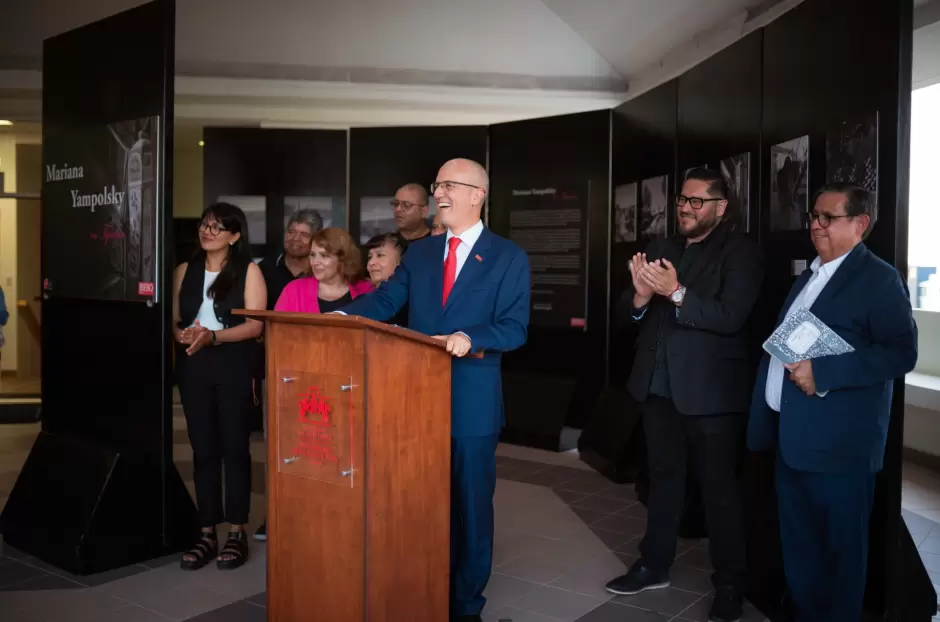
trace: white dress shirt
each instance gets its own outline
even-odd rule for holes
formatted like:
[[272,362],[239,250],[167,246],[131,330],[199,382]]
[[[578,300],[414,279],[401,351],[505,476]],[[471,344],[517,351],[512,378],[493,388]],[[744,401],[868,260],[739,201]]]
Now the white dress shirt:
[[[825,264],[821,264],[819,256],[812,263],[810,268],[813,273],[803,288],[795,298],[787,312],[787,318],[802,306],[809,310],[848,254],[847,253]],[[771,356],[765,391],[766,404],[775,411],[780,412],[781,406],[781,397],[785,371],[784,364]]]
[[[481,220],[457,237],[462,241],[457,247],[456,254],[457,263],[455,277],[455,281],[459,274],[469,255],[472,248],[477,241],[484,230],[484,226]],[[449,252],[450,243],[450,239],[456,236],[448,229],[446,234],[446,238],[444,250],[444,260],[446,260]]]

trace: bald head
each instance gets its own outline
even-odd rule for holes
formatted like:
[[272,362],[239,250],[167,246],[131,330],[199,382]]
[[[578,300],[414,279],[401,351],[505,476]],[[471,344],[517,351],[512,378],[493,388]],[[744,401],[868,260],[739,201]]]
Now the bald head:
[[468,159],[459,158],[448,161],[440,168],[434,187],[434,195],[441,217],[441,223],[458,236],[481,220],[482,207],[488,193],[489,181],[485,168],[478,163]]
[[408,195],[411,200],[419,205],[428,205],[429,199],[429,193],[425,187],[417,183],[412,182],[404,185],[396,191],[396,198],[400,195]]
[[441,174],[446,170],[450,173],[450,177],[444,176],[443,179],[439,173],[438,180],[445,179],[451,179],[455,181],[462,181],[483,189],[488,195],[489,185],[488,175],[484,167],[475,161],[469,159],[459,158],[455,158],[445,163],[441,170]]

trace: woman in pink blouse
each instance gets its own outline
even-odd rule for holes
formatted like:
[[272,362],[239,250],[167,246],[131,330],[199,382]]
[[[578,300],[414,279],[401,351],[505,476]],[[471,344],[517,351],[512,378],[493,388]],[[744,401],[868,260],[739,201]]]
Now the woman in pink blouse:
[[371,291],[375,288],[369,280],[359,278],[362,265],[361,253],[348,233],[338,228],[327,228],[315,234],[312,239],[310,259],[313,276],[295,279],[286,286],[275,304],[275,311],[311,313],[326,313],[340,309],[360,295]]

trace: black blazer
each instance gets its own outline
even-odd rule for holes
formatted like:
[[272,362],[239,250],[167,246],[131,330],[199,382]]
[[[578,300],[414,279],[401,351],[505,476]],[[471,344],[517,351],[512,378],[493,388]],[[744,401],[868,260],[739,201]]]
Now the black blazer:
[[[672,330],[661,332],[667,314],[675,314],[677,307],[667,298],[655,295],[639,323],[634,365],[626,387],[635,399],[641,402],[647,398],[655,364],[656,352],[661,334],[665,335],[666,356],[672,400],[678,411],[688,415],[700,415],[747,412],[751,394],[749,360],[746,340],[748,320],[760,292],[763,278],[763,255],[759,246],[744,235],[734,232],[726,225],[719,225],[706,240],[697,261],[681,273],[678,280],[687,290]],[[677,267],[686,241],[681,235],[653,240],[646,251],[648,262],[665,257]],[[631,283],[621,298],[617,312],[619,321],[633,321],[633,288]]]

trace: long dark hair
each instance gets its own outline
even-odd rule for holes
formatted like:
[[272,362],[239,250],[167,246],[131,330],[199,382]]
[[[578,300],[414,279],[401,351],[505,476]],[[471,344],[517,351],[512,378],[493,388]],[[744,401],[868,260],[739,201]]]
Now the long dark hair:
[[[211,217],[218,223],[232,234],[239,233],[241,234],[236,242],[229,246],[227,258],[223,263],[219,274],[206,293],[216,300],[222,300],[226,298],[241,273],[246,269],[251,260],[250,244],[248,238],[248,229],[247,220],[243,211],[237,206],[227,203],[220,202],[209,206],[203,213],[200,222],[204,222]],[[205,252],[201,248],[198,257],[205,261]]]

